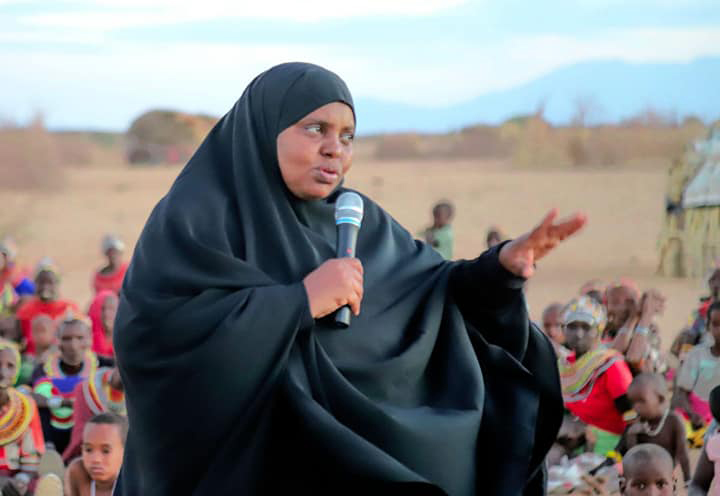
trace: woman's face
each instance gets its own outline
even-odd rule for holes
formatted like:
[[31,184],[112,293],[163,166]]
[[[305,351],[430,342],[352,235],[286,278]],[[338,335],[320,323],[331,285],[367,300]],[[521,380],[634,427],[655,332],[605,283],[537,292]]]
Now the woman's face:
[[576,353],[576,355],[581,355],[591,350],[595,345],[598,332],[597,328],[585,322],[578,321],[574,321],[564,325],[565,346]]
[[320,107],[280,133],[277,138],[277,153],[281,174],[288,189],[297,197],[304,200],[325,199],[339,184],[351,166],[355,122],[353,113],[350,107],[343,103],[333,102]]

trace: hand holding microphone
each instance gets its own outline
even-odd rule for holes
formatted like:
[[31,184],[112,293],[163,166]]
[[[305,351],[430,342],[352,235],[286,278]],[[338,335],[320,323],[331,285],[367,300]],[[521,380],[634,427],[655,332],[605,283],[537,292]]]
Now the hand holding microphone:
[[335,319],[337,327],[349,327],[351,312],[358,316],[363,293],[363,268],[361,262],[354,257],[357,238],[363,215],[363,200],[357,193],[345,192],[338,197],[335,206],[335,217],[337,228],[337,241],[336,248],[337,258],[326,261],[303,280],[308,297],[312,316],[318,318],[328,315],[338,309]]

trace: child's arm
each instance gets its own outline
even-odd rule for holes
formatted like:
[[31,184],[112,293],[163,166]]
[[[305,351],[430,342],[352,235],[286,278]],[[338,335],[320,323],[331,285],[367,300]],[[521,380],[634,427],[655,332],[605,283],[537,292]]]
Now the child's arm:
[[675,413],[671,413],[671,419],[673,432],[674,446],[674,460],[681,465],[684,479],[686,482],[690,481],[691,476],[689,459],[688,448],[686,440],[686,436],[685,427],[679,417]]
[[691,484],[688,489],[688,496],[705,496],[708,492],[714,476],[714,465],[709,459],[705,448],[703,448],[694,473]]

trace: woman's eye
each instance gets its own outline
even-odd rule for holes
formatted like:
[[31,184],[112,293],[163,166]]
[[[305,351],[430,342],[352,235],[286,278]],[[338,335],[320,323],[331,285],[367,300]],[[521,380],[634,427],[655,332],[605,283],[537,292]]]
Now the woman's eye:
[[319,133],[322,131],[322,127],[320,125],[312,124],[314,125],[309,125],[304,128],[307,130],[313,133]]
[[341,139],[346,142],[352,142],[354,139],[354,134],[352,133],[346,133],[341,135]]

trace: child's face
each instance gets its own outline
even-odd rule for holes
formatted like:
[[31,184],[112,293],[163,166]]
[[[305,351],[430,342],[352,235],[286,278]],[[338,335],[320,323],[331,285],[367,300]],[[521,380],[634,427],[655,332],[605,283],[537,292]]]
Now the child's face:
[[104,482],[116,480],[123,460],[124,448],[121,438],[119,426],[112,424],[101,424],[87,423],[83,434],[82,457],[83,463],[92,480]]
[[14,380],[16,376],[18,366],[15,355],[13,352],[7,349],[0,350],[0,389],[5,389],[14,385]]
[[41,271],[38,275],[35,281],[36,287],[36,293],[40,300],[47,302],[57,300],[58,286],[58,280],[54,273],[47,271]]
[[672,474],[672,469],[665,468],[654,460],[646,464],[639,464],[633,468],[633,471],[620,481],[621,494],[625,496],[671,496],[675,494],[675,486]]
[[12,341],[19,343],[20,339],[20,335],[18,326],[17,321],[14,317],[10,316],[0,316],[0,338]]
[[34,320],[33,319],[31,331],[36,346],[41,349],[45,349],[48,348],[54,344],[56,335],[56,324],[51,318],[39,318]]
[[543,316],[543,330],[548,337],[557,343],[562,344],[565,342],[565,338],[562,327],[561,312],[558,310],[552,309],[545,312]]
[[642,420],[654,420],[661,416],[664,410],[664,398],[659,395],[655,390],[648,386],[632,386],[627,390],[627,395],[632,404],[634,410]]
[[118,308],[118,301],[117,297],[113,296],[108,296],[103,302],[101,308],[101,318],[103,326],[108,335],[112,334],[114,323]]
[[78,322],[66,325],[62,328],[59,347],[63,361],[69,365],[78,366],[84,361],[85,354],[91,345],[90,332],[86,326]]
[[715,343],[720,343],[720,311],[715,310],[711,312],[709,316],[708,323],[709,330],[715,341]]
[[433,214],[434,220],[434,224],[441,227],[449,223],[451,219],[451,210],[446,207],[441,207],[434,209]]

